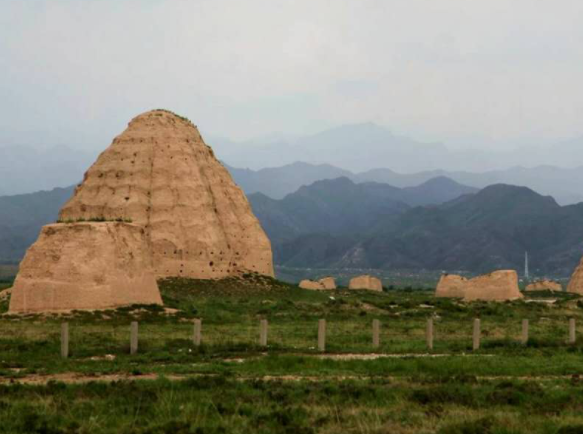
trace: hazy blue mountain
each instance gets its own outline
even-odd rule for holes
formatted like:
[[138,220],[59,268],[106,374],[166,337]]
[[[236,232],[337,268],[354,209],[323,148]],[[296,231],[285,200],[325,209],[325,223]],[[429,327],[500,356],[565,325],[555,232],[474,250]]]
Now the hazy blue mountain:
[[478,188],[483,188],[491,184],[502,183],[528,187],[544,195],[551,195],[562,205],[577,203],[583,201],[583,190],[579,187],[583,182],[583,166],[570,169],[561,168],[550,166],[539,166],[534,168],[514,167],[509,169],[492,171],[481,173],[475,173],[460,171],[449,172],[442,170],[428,171],[411,174],[401,174],[389,169],[377,169],[357,174],[352,178],[360,182],[369,181],[388,183],[400,187],[418,184],[439,176],[444,176],[462,184]]
[[320,232],[334,234],[358,233],[366,230],[380,219],[406,211],[411,207],[398,198],[400,190],[386,184],[369,183],[357,185],[347,178],[317,181],[309,186],[304,186],[280,200],[271,199],[259,192],[248,196],[254,212],[259,219],[271,240],[276,241],[293,238],[302,234]]
[[56,188],[50,191],[42,191],[29,194],[0,197],[0,262],[14,262],[20,260],[29,246],[35,241],[42,226],[49,223],[56,221],[60,209],[72,195],[74,187]]
[[248,194],[260,192],[274,199],[279,199],[298,190],[302,186],[311,184],[320,180],[354,176],[351,172],[326,164],[320,165],[315,165],[299,162],[276,168],[268,168],[255,171],[248,169],[239,169],[226,165],[236,183]]
[[471,172],[486,172],[510,169],[514,167],[535,167],[546,165],[569,168],[578,167],[583,159],[583,137],[545,145],[535,144],[507,150],[490,150],[485,147],[453,150],[440,143],[425,143],[414,138],[393,134],[388,128],[369,122],[365,123],[343,125],[310,135],[300,136],[287,135],[279,133],[241,142],[218,137],[210,138],[208,142],[215,149],[218,156],[233,166],[254,169],[287,165],[297,161],[302,161],[312,164],[329,164],[355,172],[364,172],[385,167],[404,174],[412,174],[417,172],[443,170],[450,172],[462,171]]
[[433,179],[445,178],[463,185],[479,189],[499,183],[528,187],[539,193],[552,196],[562,205],[583,202],[583,190],[578,186],[583,185],[583,167],[565,169],[549,166],[541,166],[529,169],[521,167],[480,173],[473,173],[460,171],[454,172],[438,170],[404,174],[388,169],[381,168],[359,173],[354,173],[329,165],[315,165],[297,162],[286,166],[255,171],[248,169],[229,168],[236,182],[248,193],[260,192],[275,199],[279,199],[303,186],[324,179],[332,179],[343,176],[359,183],[366,182],[375,182],[388,184],[401,188],[417,186]]
[[79,151],[63,146],[46,149],[39,149],[23,146],[11,146],[9,147],[0,147],[0,190],[3,195],[23,194],[60,187],[66,187],[79,182],[96,157],[96,153]]
[[300,160],[312,164],[328,164],[354,171],[366,170],[376,165],[389,166],[397,170],[408,171],[416,171],[431,168],[436,164],[447,161],[448,150],[441,144],[427,144],[406,137],[395,135],[389,130],[373,123],[363,123],[342,126],[311,135],[292,138],[280,138],[272,143],[255,143],[251,141],[240,143],[217,138],[214,145],[209,141],[210,145],[216,147],[218,156],[232,166],[249,168],[257,170],[261,168],[288,165]]
[[[355,230],[341,231],[309,227],[298,230],[295,237],[279,237],[277,225],[271,227],[278,264],[297,267],[369,268],[396,269],[488,272],[492,270],[509,268],[522,270],[525,250],[530,253],[532,270],[539,275],[547,274],[570,275],[583,254],[583,204],[560,207],[552,197],[541,195],[527,188],[498,184],[486,188],[475,194],[467,194],[438,206],[413,207],[402,212],[376,218],[372,209],[367,216],[368,224]],[[291,208],[285,211],[289,219],[295,219],[295,211]],[[263,222],[265,210],[258,215]],[[279,200],[270,205],[277,208]],[[367,184],[355,184],[365,189]],[[336,222],[331,221],[329,227],[333,227]]]

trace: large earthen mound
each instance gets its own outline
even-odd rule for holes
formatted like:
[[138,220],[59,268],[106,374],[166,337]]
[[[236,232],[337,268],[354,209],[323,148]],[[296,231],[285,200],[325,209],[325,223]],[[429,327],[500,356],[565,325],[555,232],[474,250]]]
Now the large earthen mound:
[[484,301],[502,301],[513,300],[523,298],[518,286],[518,276],[515,270],[501,270],[485,275],[470,279],[467,283],[464,296],[465,301],[483,300]]
[[127,220],[144,227],[151,249],[155,275],[159,278],[175,276],[204,279],[225,277],[248,271],[270,276],[274,275],[270,242],[253,213],[244,193],[234,182],[226,169],[216,158],[211,148],[205,144],[197,128],[189,121],[167,111],[155,110],[136,117],[102,154],[85,175],[83,183],[77,188],[73,197],[61,210],[60,217],[63,221],[85,219]]
[[440,279],[437,286],[435,296],[443,298],[463,298],[465,294],[469,280],[468,279],[458,275],[448,274],[443,274]]
[[562,291],[563,289],[561,283],[552,280],[545,279],[536,281],[526,286],[525,291],[541,291],[545,290],[556,291]]
[[382,291],[383,289],[382,283],[380,279],[374,277],[369,275],[364,275],[352,278],[349,282],[349,289],[361,290],[365,290]]
[[180,277],[199,279],[218,279],[250,272],[270,276],[274,275],[270,242],[253,213],[244,194],[204,142],[197,129],[190,121],[164,110],[155,110],[134,118],[124,132],[113,141],[86,173],[82,183],[60,213],[59,223],[45,227],[36,243],[27,252],[14,285],[9,312],[27,312],[109,308],[130,304],[162,303],[155,278]]
[[154,275],[151,271],[152,266],[147,243],[143,228],[134,225],[122,223],[76,223],[74,224],[57,224],[45,226],[42,230],[38,240],[27,252],[13,287],[9,310],[14,313],[70,311],[76,309],[96,309],[113,308],[130,304],[162,304]]

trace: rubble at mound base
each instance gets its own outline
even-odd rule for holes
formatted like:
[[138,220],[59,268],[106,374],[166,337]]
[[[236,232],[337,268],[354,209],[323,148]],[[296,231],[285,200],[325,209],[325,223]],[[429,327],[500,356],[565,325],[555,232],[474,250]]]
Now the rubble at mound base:
[[325,277],[317,281],[307,280],[303,280],[299,283],[299,287],[303,289],[314,290],[332,290],[336,289],[335,279],[331,277]]
[[556,291],[562,291],[563,289],[561,283],[552,280],[545,279],[533,282],[526,286],[525,291],[541,291],[545,290]]

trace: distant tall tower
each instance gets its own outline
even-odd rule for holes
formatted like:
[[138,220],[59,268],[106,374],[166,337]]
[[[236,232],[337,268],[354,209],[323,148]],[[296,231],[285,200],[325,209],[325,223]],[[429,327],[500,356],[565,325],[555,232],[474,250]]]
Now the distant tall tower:
[[529,279],[529,267],[528,252],[525,252],[525,266],[524,277],[527,279]]

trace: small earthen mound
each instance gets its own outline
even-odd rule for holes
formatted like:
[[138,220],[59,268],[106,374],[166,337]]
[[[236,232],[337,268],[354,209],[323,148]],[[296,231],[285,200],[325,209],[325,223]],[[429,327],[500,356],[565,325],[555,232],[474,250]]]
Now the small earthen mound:
[[336,285],[335,280],[333,277],[327,277],[320,279],[318,282],[322,285],[324,289],[328,290],[332,290],[336,289]]
[[115,222],[96,223],[53,224],[44,227],[37,241],[27,252],[21,264],[20,271],[13,286],[9,309],[10,313],[67,311],[79,309],[109,309],[131,304],[162,304],[155,276],[151,271],[152,267],[147,240],[141,227],[130,224]]
[[546,290],[553,291],[559,291],[559,292],[563,290],[562,286],[559,282],[547,279],[536,281],[526,286],[525,291],[542,291]]
[[443,298],[463,298],[465,294],[469,280],[468,279],[458,275],[448,274],[443,274],[440,279],[437,286],[435,296]]
[[515,270],[502,270],[471,279],[467,282],[464,297],[464,301],[472,301],[476,300],[489,301],[503,301],[520,299],[524,297],[520,291],[518,285],[518,276]]
[[303,289],[314,290],[332,290],[336,289],[335,279],[331,277],[327,277],[318,280],[318,281],[307,280],[303,280],[299,283],[299,287]]
[[352,278],[349,283],[349,289],[360,290],[367,290],[378,291],[382,292],[383,286],[381,280],[375,277],[368,275],[364,275]]
[[312,290],[323,290],[325,289],[319,282],[305,279],[307,280],[303,280],[299,283],[299,287],[303,289]]

